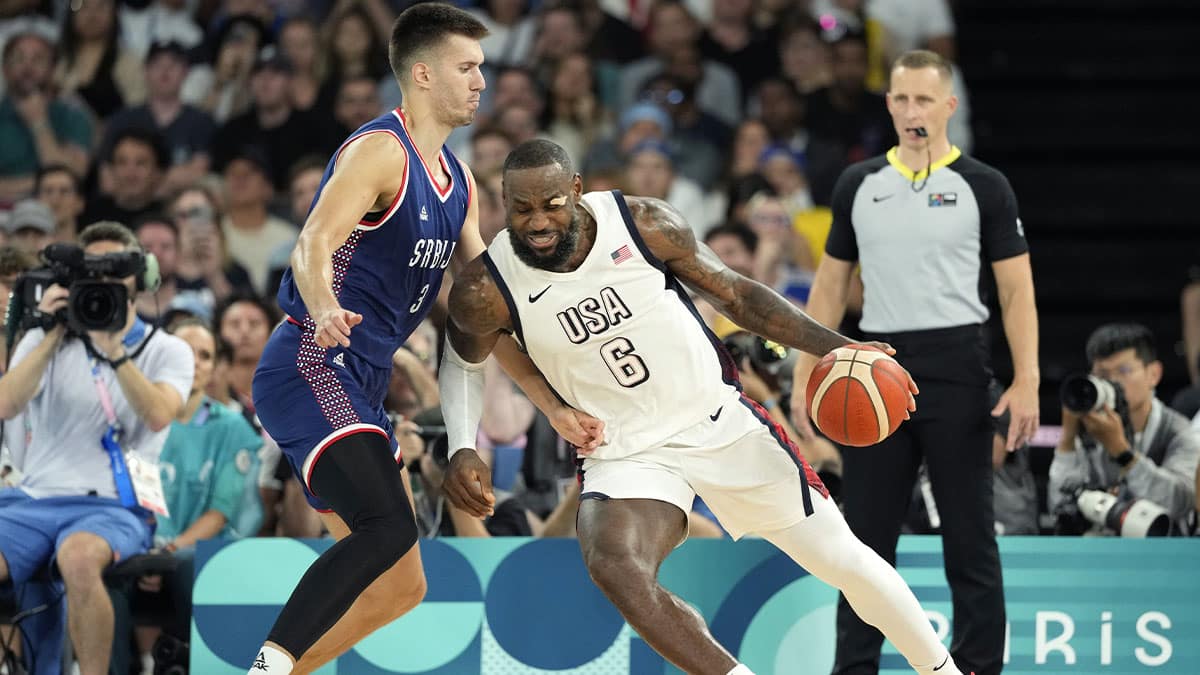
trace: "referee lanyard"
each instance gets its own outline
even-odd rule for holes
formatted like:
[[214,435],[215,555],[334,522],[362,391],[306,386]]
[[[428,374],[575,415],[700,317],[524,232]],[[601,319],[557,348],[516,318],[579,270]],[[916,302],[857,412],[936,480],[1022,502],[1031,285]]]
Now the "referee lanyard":
[[[139,506],[131,477],[120,444],[123,433],[123,428],[116,416],[115,407],[108,389],[101,377],[99,361],[94,356],[91,360],[91,369],[94,383],[109,426],[101,439],[101,444],[109,457],[119,500],[125,508],[134,508]],[[139,341],[145,332],[145,324],[139,318],[122,342],[126,349]]]

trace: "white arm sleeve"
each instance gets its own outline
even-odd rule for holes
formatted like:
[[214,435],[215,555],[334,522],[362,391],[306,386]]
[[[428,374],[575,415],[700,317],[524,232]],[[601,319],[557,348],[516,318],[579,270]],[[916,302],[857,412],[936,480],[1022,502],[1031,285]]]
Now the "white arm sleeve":
[[438,377],[441,406],[448,439],[448,458],[452,458],[457,451],[464,448],[475,448],[476,437],[482,415],[485,363],[470,363],[458,354],[447,336],[444,354]]

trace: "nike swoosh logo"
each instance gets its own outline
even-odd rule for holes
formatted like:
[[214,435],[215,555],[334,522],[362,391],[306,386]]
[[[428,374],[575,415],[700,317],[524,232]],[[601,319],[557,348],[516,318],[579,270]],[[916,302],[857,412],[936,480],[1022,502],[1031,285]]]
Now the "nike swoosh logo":
[[947,654],[942,664],[932,669],[935,672],[941,670],[949,662],[950,658],[949,654]]
[[873,196],[873,201],[877,203],[888,199],[894,196],[894,194],[887,194],[889,195],[877,196]]
[[711,421],[716,422],[720,416],[723,410],[723,406],[717,409],[716,413],[709,416]]
[[551,286],[548,285],[547,287],[535,295],[536,294],[530,294],[528,297],[530,303],[534,303],[548,291]]

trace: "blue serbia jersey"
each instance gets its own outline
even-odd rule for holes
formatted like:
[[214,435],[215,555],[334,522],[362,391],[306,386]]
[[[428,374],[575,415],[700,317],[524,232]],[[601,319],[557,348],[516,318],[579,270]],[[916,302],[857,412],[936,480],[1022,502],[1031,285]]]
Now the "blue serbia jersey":
[[[362,314],[363,321],[352,329],[350,351],[381,368],[391,368],[391,356],[425,317],[436,300],[443,276],[457,244],[472,194],[463,166],[445,145],[434,160],[452,177],[445,189],[439,188],[425,160],[410,140],[404,116],[398,108],[362,126],[349,137],[329,161],[314,200],[315,205],[329,179],[341,152],[352,142],[369,134],[389,134],[404,146],[408,160],[402,185],[388,209],[365,214],[349,238],[333,255],[333,292],[342,308]],[[314,327],[289,267],[284,273],[277,299],[282,310],[309,330]]]

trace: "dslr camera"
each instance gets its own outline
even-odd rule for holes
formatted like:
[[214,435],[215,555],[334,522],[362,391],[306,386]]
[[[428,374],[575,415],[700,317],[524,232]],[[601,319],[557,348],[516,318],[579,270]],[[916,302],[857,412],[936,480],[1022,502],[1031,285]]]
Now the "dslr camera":
[[1093,524],[1107,528],[1124,538],[1138,538],[1167,536],[1171,534],[1172,524],[1167,511],[1157,504],[1144,499],[1121,498],[1103,490],[1086,488],[1082,486],[1064,487],[1062,492],[1069,497],[1057,508],[1055,534],[1078,535],[1088,531]]
[[[1060,401],[1067,410],[1080,415],[1102,410],[1106,407],[1111,408],[1121,420],[1124,434],[1132,447],[1133,443],[1133,429],[1128,402],[1119,383],[1089,374],[1074,374],[1065,378],[1060,389]],[[1084,436],[1087,432],[1080,427],[1080,434]],[[1086,436],[1083,442],[1088,443]]]
[[[57,243],[48,246],[41,252],[42,266],[25,272],[15,283],[6,321],[10,336],[19,328],[40,327],[47,330],[59,323],[65,323],[70,331],[80,335],[90,331],[112,332],[123,328],[128,318],[129,289],[124,283],[112,279],[141,275],[146,270],[146,258],[140,251],[126,251],[99,256],[85,255],[83,249],[73,244]],[[46,316],[37,308],[47,289],[54,283],[69,289],[67,310]]]
[[780,371],[789,353],[788,347],[745,331],[731,333],[724,339],[723,344],[739,368],[744,360],[748,360],[751,366],[759,376],[767,380],[769,385],[776,386]]

